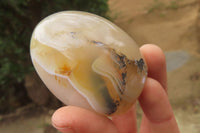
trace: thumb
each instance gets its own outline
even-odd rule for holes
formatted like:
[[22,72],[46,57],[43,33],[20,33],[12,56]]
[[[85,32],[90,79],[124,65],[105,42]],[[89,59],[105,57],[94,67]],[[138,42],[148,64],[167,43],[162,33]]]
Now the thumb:
[[52,123],[55,128],[64,133],[106,133],[117,133],[117,130],[115,126],[112,122],[111,120],[106,117],[82,108],[71,106],[66,106],[59,109],[53,114],[52,119]]

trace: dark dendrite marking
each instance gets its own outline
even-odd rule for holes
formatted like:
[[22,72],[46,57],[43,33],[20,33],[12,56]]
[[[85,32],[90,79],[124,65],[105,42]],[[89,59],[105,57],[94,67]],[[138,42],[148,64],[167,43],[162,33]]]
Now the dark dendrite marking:
[[97,41],[92,41],[92,43],[96,44],[98,46],[103,46],[105,45],[101,42]]
[[144,60],[142,58],[138,60],[135,60],[135,65],[138,66],[138,67],[141,73],[144,69],[145,67],[145,65]]
[[120,99],[120,100],[113,101],[112,105],[110,102],[109,107],[109,112],[108,110],[107,114],[110,115],[116,112],[119,106],[120,106],[121,98]]
[[118,54],[114,49],[111,49],[112,57],[113,60],[117,65],[114,66],[118,68],[116,69],[120,69],[119,70],[120,73],[119,73],[121,76],[121,87],[118,87],[119,92],[122,94],[124,93],[126,84],[127,70],[127,61],[128,61],[127,57],[123,54],[122,53]]
[[126,62],[125,64],[126,56],[124,55],[120,55],[116,54],[115,57],[117,60],[118,65],[119,64],[120,69],[124,68],[125,66],[126,68]]
[[127,67],[126,66],[125,61],[125,56],[123,55],[117,55],[118,57],[119,62],[118,60],[120,67],[121,68]]
[[121,98],[120,100],[116,100],[115,102],[116,106],[119,106],[120,104]]
[[125,81],[127,73],[125,72],[123,72],[122,75],[122,84],[125,85],[126,85],[126,81]]
[[102,88],[104,89],[101,89],[100,93],[103,95],[106,102],[106,105],[108,109],[106,113],[106,114],[110,115],[114,113],[115,113],[118,108],[119,105],[120,107],[121,98],[116,100],[112,98],[110,94],[109,93],[107,88]]
[[70,33],[73,39],[74,38],[75,40],[75,36],[76,32],[70,32]]

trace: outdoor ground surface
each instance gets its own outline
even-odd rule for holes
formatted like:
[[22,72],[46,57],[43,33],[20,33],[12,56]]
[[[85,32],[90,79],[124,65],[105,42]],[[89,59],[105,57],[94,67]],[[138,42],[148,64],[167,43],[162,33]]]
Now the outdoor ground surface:
[[[115,23],[129,34],[137,42],[139,46],[149,43],[155,44],[161,47],[164,51],[166,55],[168,72],[168,82],[169,98],[172,104],[175,115],[181,131],[183,133],[200,133],[200,44],[196,35],[200,34],[196,27],[198,10],[198,3],[194,0],[175,0],[171,1],[167,0],[162,0],[162,3],[158,1],[152,0],[110,0],[109,3],[111,11],[110,13]],[[55,133],[54,129],[50,127],[50,118],[54,110],[41,109],[37,109],[34,105],[30,105],[24,109],[18,110],[18,112],[7,116],[0,116],[0,133],[44,133],[44,131],[50,133]],[[141,115],[141,110],[139,109],[137,113],[138,115],[138,121],[140,121]]]

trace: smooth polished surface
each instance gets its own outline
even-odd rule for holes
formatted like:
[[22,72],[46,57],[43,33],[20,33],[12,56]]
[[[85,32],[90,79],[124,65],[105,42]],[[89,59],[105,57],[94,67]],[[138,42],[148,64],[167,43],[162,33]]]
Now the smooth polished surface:
[[53,94],[57,96],[61,101],[68,105],[73,105],[93,110],[99,113],[109,115],[118,114],[127,111],[136,100],[140,94],[144,85],[145,79],[146,81],[147,69],[145,63],[140,54],[138,47],[132,38],[128,36],[125,32],[109,21],[101,17],[89,13],[74,11],[67,11],[54,14],[41,21],[36,27],[33,33],[31,41],[31,55],[34,66],[43,81]]

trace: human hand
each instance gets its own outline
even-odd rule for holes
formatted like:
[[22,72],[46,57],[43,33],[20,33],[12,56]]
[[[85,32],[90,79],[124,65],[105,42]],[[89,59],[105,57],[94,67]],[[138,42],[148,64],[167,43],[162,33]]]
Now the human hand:
[[[148,68],[148,77],[144,86],[142,93],[139,98],[139,101],[144,113],[143,116],[141,125],[140,129],[140,133],[179,133],[179,131],[172,109],[168,99],[167,90],[166,62],[165,57],[161,49],[154,45],[148,44],[141,47],[140,50],[144,57],[146,61]],[[136,116],[135,109],[135,105],[128,111],[124,114],[112,117],[112,120],[106,117],[90,111],[82,108],[71,106],[66,106],[59,109],[53,114],[52,119],[52,123],[55,128],[64,133],[137,133]]]

